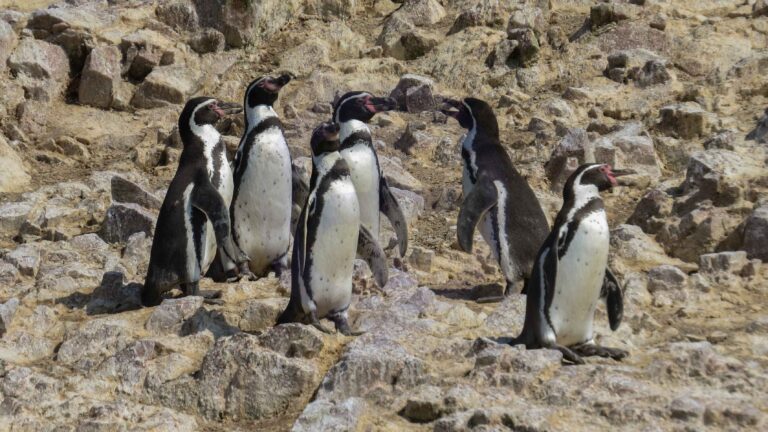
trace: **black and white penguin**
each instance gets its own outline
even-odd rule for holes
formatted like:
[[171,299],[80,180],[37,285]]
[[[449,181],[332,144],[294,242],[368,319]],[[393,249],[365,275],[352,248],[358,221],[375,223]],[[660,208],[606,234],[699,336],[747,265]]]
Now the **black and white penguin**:
[[378,239],[380,227],[380,212],[384,213],[390,221],[397,236],[400,255],[404,256],[407,250],[408,240],[407,225],[401,209],[389,188],[380,168],[377,155],[372,143],[371,133],[366,123],[371,120],[376,113],[393,110],[397,107],[396,99],[376,97],[367,92],[356,91],[345,94],[334,104],[333,121],[340,125],[341,154],[348,164],[354,184],[358,194],[362,224]]
[[177,171],[169,187],[160,210],[156,225],[147,276],[142,292],[142,302],[146,307],[161,303],[161,294],[179,285],[185,295],[202,295],[215,298],[219,292],[200,292],[198,282],[214,259],[216,250],[236,263],[246,262],[248,258],[232,241],[230,230],[229,204],[232,196],[233,184],[231,169],[226,157],[225,146],[215,126],[216,122],[226,115],[240,112],[242,108],[238,104],[225,103],[209,97],[196,97],[187,102],[179,118],[178,126],[183,144]]
[[386,257],[370,231],[361,224],[360,211],[357,194],[347,162],[339,153],[339,126],[334,123],[324,123],[314,130],[311,140],[313,156],[313,167],[310,182],[310,194],[302,211],[295,233],[291,269],[292,284],[290,300],[286,309],[278,319],[278,324],[293,322],[308,322],[324,332],[329,332],[318,320],[327,317],[334,322],[337,330],[346,335],[352,334],[348,322],[347,311],[351,301],[353,267],[356,254],[366,259],[378,284],[383,287],[388,277]]
[[474,230],[477,226],[491,250],[503,273],[507,283],[505,293],[509,293],[517,280],[528,278],[538,248],[546,237],[549,229],[545,215],[532,189],[514,167],[510,158],[500,142],[498,124],[492,108],[484,101],[468,97],[462,101],[445,99],[441,112],[456,119],[468,132],[460,145],[463,162],[463,201],[457,221],[458,245],[466,252],[472,252]]
[[[240,142],[234,161],[234,193],[230,208],[233,236],[236,245],[250,257],[249,262],[236,271],[240,277],[247,276],[252,279],[265,276],[272,269],[278,277],[287,268],[290,239],[292,200],[292,170],[291,157],[283,132],[282,124],[273,107],[280,91],[292,78],[285,74],[278,77],[265,76],[252,81],[247,88],[244,96],[245,132]],[[224,269],[232,276],[234,265],[224,262]]]
[[607,266],[609,247],[609,228],[603,202],[599,193],[618,185],[616,177],[633,173],[628,171],[612,170],[608,164],[586,164],[579,167],[569,178],[564,187],[562,208],[558,214],[553,229],[540,249],[528,285],[526,315],[523,329],[520,335],[512,341],[512,345],[525,344],[528,349],[551,348],[560,350],[566,360],[575,363],[583,363],[581,356],[599,356],[621,359],[629,354],[624,350],[599,346],[593,342],[593,324],[594,312],[599,299],[605,300],[611,330],[616,330],[621,322],[623,311],[623,301],[622,290],[617,280]]

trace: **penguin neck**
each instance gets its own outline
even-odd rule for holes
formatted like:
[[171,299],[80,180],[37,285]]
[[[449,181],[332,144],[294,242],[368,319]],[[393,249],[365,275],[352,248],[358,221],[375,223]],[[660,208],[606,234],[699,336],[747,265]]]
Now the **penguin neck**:
[[276,113],[271,105],[261,104],[254,107],[248,107],[246,111],[246,130],[249,131],[257,126],[266,119],[278,117]]
[[367,136],[370,142],[370,130],[365,122],[353,119],[340,123],[339,141],[343,144],[347,138],[353,135],[358,134],[362,134]]
[[[184,148],[182,157],[186,154],[193,158],[201,156],[205,159],[206,165],[211,173],[213,169],[213,151],[220,142],[220,134],[213,125],[208,124],[200,125],[193,123],[190,126],[191,137],[186,134],[188,138],[184,139]],[[198,146],[198,142],[203,145]]]
[[565,194],[563,209],[561,210],[563,221],[572,220],[578,211],[587,206],[592,206],[598,203],[600,208],[602,205],[602,199],[599,193],[597,186],[590,184],[579,184],[577,181],[569,192]]
[[337,151],[332,151],[334,152],[323,153],[319,155],[313,156],[313,177],[315,174],[320,178],[324,177],[335,165],[342,158],[341,154]]

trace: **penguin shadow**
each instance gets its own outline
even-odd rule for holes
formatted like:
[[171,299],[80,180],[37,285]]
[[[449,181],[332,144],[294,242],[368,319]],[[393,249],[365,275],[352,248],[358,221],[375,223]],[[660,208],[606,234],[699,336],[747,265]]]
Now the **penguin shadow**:
[[104,273],[100,284],[90,293],[75,292],[55,300],[55,304],[61,304],[71,309],[85,309],[87,315],[115,314],[142,308],[140,295],[143,284],[135,282],[126,282],[123,273],[118,271],[109,271]]
[[592,23],[590,18],[587,18],[579,29],[577,29],[574,33],[569,36],[569,42],[575,42],[583,36],[591,32]]
[[434,293],[443,297],[455,300],[472,301],[478,303],[482,303],[497,302],[502,300],[504,296],[504,287],[497,283],[488,283],[474,286],[470,288],[454,288],[450,287],[442,288],[430,288]]

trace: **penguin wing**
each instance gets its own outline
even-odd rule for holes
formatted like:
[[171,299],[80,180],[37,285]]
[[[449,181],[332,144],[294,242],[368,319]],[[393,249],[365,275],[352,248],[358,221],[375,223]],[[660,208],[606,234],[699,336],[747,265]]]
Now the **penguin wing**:
[[621,286],[615,276],[608,267],[606,268],[603,285],[601,291],[601,298],[605,299],[608,317],[611,330],[615,331],[619,326],[623,317],[623,295]]
[[470,193],[465,197],[460,210],[457,222],[457,231],[459,246],[466,252],[471,253],[473,245],[473,236],[475,229],[481,218],[487,211],[497,203],[497,190],[489,177],[481,175]]
[[384,287],[388,280],[388,269],[386,256],[371,232],[361,225],[358,239],[357,252],[368,264],[373,273],[375,280],[380,287]]
[[408,229],[403,212],[398,202],[392,193],[383,175],[380,179],[379,194],[379,202],[380,210],[389,220],[394,229],[398,239],[400,256],[404,258],[408,245]]
[[213,226],[218,248],[222,250],[227,257],[238,264],[243,262],[248,261],[248,257],[237,247],[233,243],[230,234],[230,220],[229,211],[223,199],[218,191],[209,180],[207,175],[203,174],[196,177],[191,195],[191,202],[194,207],[204,213]]

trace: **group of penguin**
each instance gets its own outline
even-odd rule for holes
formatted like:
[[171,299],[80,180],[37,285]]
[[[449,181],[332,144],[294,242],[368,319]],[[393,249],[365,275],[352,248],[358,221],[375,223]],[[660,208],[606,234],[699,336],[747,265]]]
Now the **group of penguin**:
[[[158,305],[169,291],[178,287],[184,295],[203,296],[207,302],[221,303],[220,291],[200,291],[198,282],[205,273],[219,281],[254,280],[273,272],[278,276],[291,265],[291,299],[276,323],[303,322],[329,333],[319,320],[329,318],[341,334],[354,335],[348,320],[355,257],[366,260],[379,287],[388,281],[387,257],[378,242],[381,212],[389,219],[398,239],[399,253],[404,257],[408,246],[407,225],[400,207],[383,176],[367,123],[378,113],[398,109],[396,100],[360,91],[346,93],[333,104],[332,118],[316,127],[311,135],[312,173],[301,211],[292,228],[292,211],[298,184],[279,117],[273,108],[281,89],[292,80],[290,75],[260,77],[247,86],[243,106],[207,97],[196,97],[187,102],[179,118],[178,128],[183,144],[178,169],[169,186],[157,220],[146,280],[141,295],[143,306]],[[509,344],[524,344],[528,349],[549,348],[560,350],[567,362],[583,363],[582,356],[602,356],[620,360],[629,354],[624,350],[597,345],[593,339],[593,319],[598,300],[604,299],[611,329],[616,331],[623,314],[622,288],[608,267],[609,227],[600,193],[620,184],[617,178],[633,172],[613,169],[607,164],[584,164],[571,174],[564,187],[562,207],[551,230],[537,198],[525,179],[516,170],[500,141],[496,116],[489,104],[476,98],[443,99],[439,110],[468,130],[461,143],[463,200],[456,224],[459,248],[471,253],[475,228],[487,242],[507,281],[505,294],[513,291],[516,281],[525,281],[521,291],[527,295],[524,328]],[[221,118],[244,111],[245,129],[232,164],[228,161],[225,145],[215,125]]]

